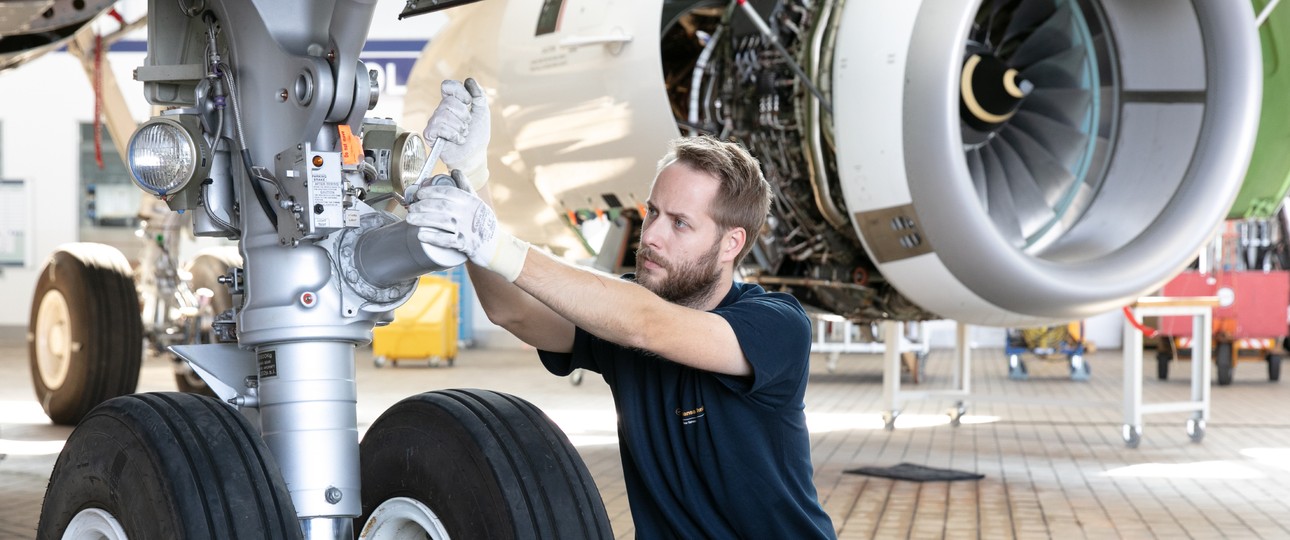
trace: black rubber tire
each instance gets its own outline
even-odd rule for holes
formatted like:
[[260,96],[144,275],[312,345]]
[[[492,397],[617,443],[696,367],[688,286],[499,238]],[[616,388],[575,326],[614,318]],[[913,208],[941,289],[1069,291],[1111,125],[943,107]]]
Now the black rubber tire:
[[152,393],[117,397],[94,409],[71,434],[54,467],[41,512],[37,537],[41,539],[59,539],[70,520],[84,508],[101,508],[117,519],[130,538],[230,539],[235,538],[299,538],[301,534],[291,499],[275,461],[252,425],[235,410],[211,398],[183,393]]
[[1282,359],[1281,355],[1269,353],[1267,356],[1269,381],[1275,382],[1279,381]]
[[1158,379],[1163,381],[1168,379],[1169,373],[1169,364],[1173,356],[1168,351],[1158,351],[1156,355],[1157,363],[1157,373]]
[[[185,270],[192,275],[189,286],[194,295],[199,288],[207,288],[215,294],[211,297],[209,317],[213,317],[231,308],[233,300],[227,286],[219,283],[219,278],[227,274],[230,269],[241,266],[241,258],[235,248],[214,248],[201,251],[185,265]],[[177,388],[182,392],[193,393],[215,397],[214,393],[209,387],[192,369],[188,364],[178,357],[173,357],[175,364],[175,377]],[[208,328],[201,328],[198,343],[210,343],[211,339],[207,333]]]
[[[138,298],[129,263],[117,249],[103,244],[75,243],[62,245],[49,257],[37,281],[30,313],[28,340],[29,362],[37,398],[45,412],[55,424],[75,425],[94,407],[109,399],[134,392],[137,385],[143,350],[143,332]],[[65,331],[70,338],[66,361],[66,376],[59,382],[42,374],[40,363],[51,356],[48,337],[42,335],[40,316],[42,303],[53,298],[55,292],[61,296],[68,308]]]
[[1217,376],[1217,381],[1220,386],[1230,385],[1233,378],[1233,344],[1230,342],[1219,342],[1216,347],[1215,356]]
[[393,497],[411,497],[432,509],[453,539],[590,539],[613,538],[607,513],[595,484],[580,456],[561,430],[535,406],[517,397],[484,390],[441,390],[409,397],[391,407],[371,425],[360,445],[363,515],[355,524],[355,531],[361,530],[370,515],[383,502]]

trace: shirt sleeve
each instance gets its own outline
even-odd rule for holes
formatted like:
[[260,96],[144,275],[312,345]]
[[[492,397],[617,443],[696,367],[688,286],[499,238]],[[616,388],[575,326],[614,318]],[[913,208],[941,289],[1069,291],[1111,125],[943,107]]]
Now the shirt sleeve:
[[769,406],[780,406],[796,395],[807,370],[810,350],[810,323],[799,303],[790,296],[782,293],[766,293],[718,308],[712,311],[725,318],[734,331],[745,357],[752,368],[752,377],[717,376],[723,383],[737,393],[761,398]]
[[539,357],[546,369],[551,373],[557,376],[567,376],[575,369],[581,368],[600,373],[600,369],[593,351],[593,336],[581,328],[576,328],[573,347],[569,353],[561,353],[542,350],[538,350]]

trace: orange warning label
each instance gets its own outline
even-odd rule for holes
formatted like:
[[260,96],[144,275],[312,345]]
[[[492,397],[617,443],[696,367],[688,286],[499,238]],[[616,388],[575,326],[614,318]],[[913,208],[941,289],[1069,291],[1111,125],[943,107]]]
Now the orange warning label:
[[342,158],[342,163],[346,165],[354,165],[359,163],[362,159],[363,152],[360,138],[352,133],[349,125],[343,124],[338,127]]

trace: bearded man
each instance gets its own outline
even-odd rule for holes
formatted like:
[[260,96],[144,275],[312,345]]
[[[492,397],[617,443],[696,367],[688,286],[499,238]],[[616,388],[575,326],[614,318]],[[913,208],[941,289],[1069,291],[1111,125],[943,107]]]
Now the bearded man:
[[647,201],[635,274],[617,277],[569,265],[499,229],[492,208],[477,196],[488,176],[485,155],[489,133],[488,98],[474,82],[444,81],[444,98],[423,132],[428,140],[446,139],[442,160],[474,187],[427,186],[411,189],[408,222],[421,228],[417,237],[426,244],[464,252],[477,296],[490,319],[536,349],[548,372],[563,376],[578,368],[600,373],[611,388],[619,420],[619,441],[626,487],[637,538],[836,538],[832,524],[816,498],[804,410],[811,332],[808,318],[795,298],[734,280],[735,270],[750,249],[768,214],[772,194],[755,158],[737,144],[706,137],[676,138],[661,161]]

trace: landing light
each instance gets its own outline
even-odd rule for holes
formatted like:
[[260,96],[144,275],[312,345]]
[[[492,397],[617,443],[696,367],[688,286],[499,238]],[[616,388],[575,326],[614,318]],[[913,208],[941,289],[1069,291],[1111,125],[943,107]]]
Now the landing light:
[[210,162],[198,120],[192,115],[175,115],[152,118],[135,131],[129,143],[128,150],[129,169],[136,184],[146,191],[162,198],[169,198],[186,187],[195,179],[200,181],[206,177],[210,167]]
[[395,190],[401,193],[406,187],[416,182],[417,178],[424,163],[429,155],[422,137],[417,133],[409,131],[401,134],[395,139],[393,147],[394,156],[391,165],[391,180]]

